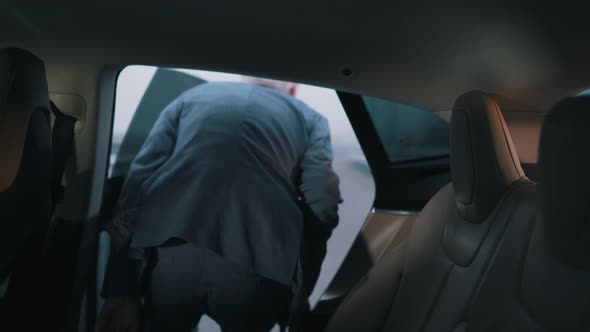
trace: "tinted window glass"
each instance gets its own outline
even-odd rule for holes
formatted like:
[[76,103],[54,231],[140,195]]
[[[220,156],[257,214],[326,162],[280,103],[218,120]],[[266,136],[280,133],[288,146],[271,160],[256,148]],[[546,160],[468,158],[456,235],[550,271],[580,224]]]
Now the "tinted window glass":
[[382,141],[388,157],[391,162],[400,162],[449,156],[449,124],[442,118],[431,112],[407,105],[387,100],[364,96],[363,100],[376,129],[378,135]]

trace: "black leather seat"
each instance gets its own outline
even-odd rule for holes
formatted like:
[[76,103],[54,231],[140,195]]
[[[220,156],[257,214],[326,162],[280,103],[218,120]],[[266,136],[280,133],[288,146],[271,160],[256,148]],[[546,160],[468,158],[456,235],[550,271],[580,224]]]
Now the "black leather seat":
[[2,302],[10,301],[23,294],[14,290],[21,288],[18,284],[30,265],[35,263],[30,261],[30,253],[39,253],[49,218],[51,203],[50,193],[52,156],[49,113],[50,103],[44,65],[42,61],[27,51],[14,48],[0,49],[0,283],[8,284],[7,294],[2,297]]
[[529,220],[534,213],[534,203],[535,185],[525,177],[505,122],[498,106],[491,96],[475,91],[459,97],[454,106],[451,124],[451,169],[452,181],[433,197],[421,213],[412,227],[409,239],[396,247],[391,248],[351,293],[333,316],[327,327],[326,331],[467,331],[465,320],[469,312],[469,304],[483,278],[508,225],[518,220]]
[[590,186],[586,175],[590,169],[590,154],[586,151],[590,141],[590,97],[568,98],[557,104],[544,120],[539,153],[538,215],[511,224],[479,291],[474,300],[466,323],[471,331],[588,331],[590,327],[590,206]]

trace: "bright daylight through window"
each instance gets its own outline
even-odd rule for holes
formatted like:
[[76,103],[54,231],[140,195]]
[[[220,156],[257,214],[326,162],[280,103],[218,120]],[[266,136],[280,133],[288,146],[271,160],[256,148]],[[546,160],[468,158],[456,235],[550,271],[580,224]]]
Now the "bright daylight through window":
[[[334,168],[340,177],[340,188],[344,201],[339,210],[340,218],[339,226],[335,230],[328,244],[328,251],[317,286],[311,297],[312,304],[316,301],[334,275],[365,220],[373,201],[374,185],[370,171],[357,139],[334,90],[306,85],[300,85],[296,96],[328,119],[330,125],[332,144],[334,152]],[[238,75],[194,70],[161,68],[145,66],[129,66],[120,73],[117,83],[115,110],[109,172],[109,177],[125,176],[131,162],[141,147],[159,114],[168,103],[185,90],[207,81],[241,81],[242,77]],[[202,324],[212,324],[203,320]]]

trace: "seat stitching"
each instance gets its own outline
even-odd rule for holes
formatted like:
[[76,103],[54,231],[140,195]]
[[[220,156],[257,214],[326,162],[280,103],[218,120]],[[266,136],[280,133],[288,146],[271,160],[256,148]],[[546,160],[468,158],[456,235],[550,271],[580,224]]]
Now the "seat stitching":
[[518,167],[514,158],[515,153],[512,149],[512,147],[509,141],[509,140],[505,124],[502,120],[498,104],[491,98],[490,98],[494,104],[494,108],[496,112],[495,112],[498,119],[499,120],[503,135],[506,145],[507,146],[510,153],[510,158],[512,162],[514,170],[516,170],[520,176],[520,172],[518,172]]

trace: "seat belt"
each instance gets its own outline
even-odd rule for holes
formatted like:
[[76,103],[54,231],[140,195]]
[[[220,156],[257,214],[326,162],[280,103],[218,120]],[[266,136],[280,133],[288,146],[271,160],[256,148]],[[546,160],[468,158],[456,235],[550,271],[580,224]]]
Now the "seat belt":
[[57,205],[61,204],[64,200],[65,188],[62,183],[68,160],[74,153],[75,146],[74,133],[74,127],[77,120],[75,117],[67,115],[58,108],[53,101],[50,101],[50,108],[55,118],[52,130],[52,148],[53,154],[52,167],[51,196],[50,223],[46,235],[46,239],[44,245],[44,252],[48,249],[50,241],[57,226],[53,219],[53,216]]
[[74,135],[74,128],[77,118],[64,114],[52,101],[50,103],[51,111],[55,117],[52,133],[53,165],[52,169],[53,176],[51,186],[51,193],[52,203],[51,214],[52,216],[56,206],[63,202],[65,189],[62,184],[63,176],[69,157],[73,154],[75,146]]

